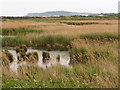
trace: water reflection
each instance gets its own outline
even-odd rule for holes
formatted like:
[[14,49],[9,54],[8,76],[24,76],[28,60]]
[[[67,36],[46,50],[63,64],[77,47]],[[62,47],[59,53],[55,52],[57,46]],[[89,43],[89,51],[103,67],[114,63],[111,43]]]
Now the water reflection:
[[[43,63],[43,57],[42,56],[43,50],[32,49],[28,49],[27,52],[28,53],[37,52],[38,54],[38,60],[37,65],[42,68],[44,69],[52,66],[56,64],[59,64],[64,66],[69,67],[70,57],[69,53],[66,51],[46,51],[49,52],[51,60],[49,62],[45,63]],[[10,70],[14,72],[17,72],[18,67],[25,64],[27,65],[27,62],[25,61],[18,63],[17,56],[17,54],[15,50],[13,49],[8,49],[9,52],[13,55],[14,61],[15,62],[12,62],[10,66]],[[60,61],[58,62],[59,61],[55,58],[59,55],[60,57]]]

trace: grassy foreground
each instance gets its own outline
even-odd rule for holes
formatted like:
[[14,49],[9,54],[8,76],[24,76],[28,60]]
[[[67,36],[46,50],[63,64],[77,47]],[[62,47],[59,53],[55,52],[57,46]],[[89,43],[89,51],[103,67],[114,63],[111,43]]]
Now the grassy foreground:
[[101,60],[99,61],[92,61],[84,64],[80,64],[76,65],[72,68],[67,68],[59,65],[53,66],[55,67],[48,68],[44,70],[38,67],[33,65],[34,66],[24,66],[19,68],[19,70],[18,74],[14,75],[8,71],[5,70],[3,74],[3,82],[2,87],[5,88],[50,88],[48,87],[53,88],[117,88],[117,80],[118,78],[117,67],[114,66],[118,64],[112,64],[114,63],[107,61],[109,60]]

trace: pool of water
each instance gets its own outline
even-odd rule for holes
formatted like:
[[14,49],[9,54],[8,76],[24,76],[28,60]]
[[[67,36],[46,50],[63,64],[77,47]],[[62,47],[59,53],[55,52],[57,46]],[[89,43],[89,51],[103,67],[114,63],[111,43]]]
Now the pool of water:
[[[50,58],[52,59],[47,63],[43,63],[43,62],[42,58],[43,60],[42,53],[42,52],[46,50],[42,50],[34,49],[29,48],[27,51],[27,53],[32,52],[37,52],[38,54],[38,60],[37,65],[42,68],[44,69],[55,65],[55,64],[59,64],[64,66],[69,67],[70,60],[70,56],[68,51],[46,51],[50,53]],[[17,57],[17,53],[16,53],[15,49],[12,48],[8,48],[8,50],[13,56],[14,60],[10,65],[10,70],[14,72],[17,72],[18,67],[22,65],[27,65],[27,62],[25,61],[18,63]],[[60,60],[59,63],[57,59],[56,61],[56,58],[59,54],[60,58]]]

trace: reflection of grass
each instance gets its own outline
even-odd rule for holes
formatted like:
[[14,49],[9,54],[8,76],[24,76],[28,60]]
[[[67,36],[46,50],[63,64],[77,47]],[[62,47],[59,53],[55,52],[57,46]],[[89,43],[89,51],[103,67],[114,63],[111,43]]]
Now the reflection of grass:
[[40,33],[44,31],[42,30],[35,30],[31,29],[33,30],[29,29],[21,28],[19,29],[2,29],[2,33],[0,34],[5,35],[14,35],[21,34],[34,33]]

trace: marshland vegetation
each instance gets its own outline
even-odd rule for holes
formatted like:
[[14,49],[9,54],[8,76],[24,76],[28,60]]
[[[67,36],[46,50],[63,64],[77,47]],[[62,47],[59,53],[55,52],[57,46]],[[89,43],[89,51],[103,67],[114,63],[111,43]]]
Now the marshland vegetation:
[[[50,50],[68,51],[70,55],[70,64],[73,68],[69,68],[58,64],[49,68],[43,69],[37,66],[36,63],[28,65],[29,66],[24,65],[19,67],[18,69],[18,73],[16,75],[12,75],[8,68],[4,68],[9,66],[13,59],[12,55],[6,50],[2,51],[3,69],[3,85],[2,83],[3,88],[12,88],[16,87],[23,88],[28,88],[28,87],[32,88],[36,87],[37,88],[46,88],[50,87],[55,88],[55,87],[66,88],[74,88],[72,87],[81,88],[114,88],[118,87],[118,39],[117,20],[109,20],[110,18],[108,17],[75,17],[71,16],[73,17],[39,18],[40,17],[32,18],[22,18],[4,17],[3,20],[3,26],[2,35],[10,35],[15,37],[1,37],[2,41],[2,46],[5,47],[17,47],[15,51],[19,52],[19,46],[24,44],[27,48],[31,48],[29,47],[45,50],[52,51]],[[34,60],[37,62],[37,54],[33,53],[25,54],[26,51],[22,50],[24,53],[23,57],[27,55],[27,60],[31,62]],[[73,25],[68,25],[67,26],[68,22]],[[57,59],[61,58],[58,55]],[[88,25],[91,24],[93,25]]]

